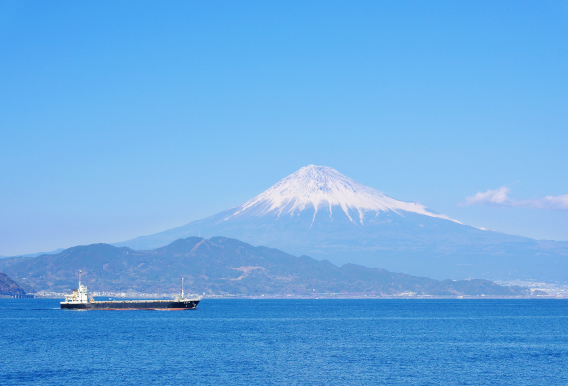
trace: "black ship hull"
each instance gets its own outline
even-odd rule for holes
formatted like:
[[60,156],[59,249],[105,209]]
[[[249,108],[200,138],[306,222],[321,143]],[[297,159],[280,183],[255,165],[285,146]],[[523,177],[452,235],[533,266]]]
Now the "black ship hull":
[[185,300],[181,301],[169,300],[152,300],[130,301],[97,301],[86,303],[61,303],[61,309],[82,310],[188,310],[195,309],[200,300],[194,299],[196,300]]

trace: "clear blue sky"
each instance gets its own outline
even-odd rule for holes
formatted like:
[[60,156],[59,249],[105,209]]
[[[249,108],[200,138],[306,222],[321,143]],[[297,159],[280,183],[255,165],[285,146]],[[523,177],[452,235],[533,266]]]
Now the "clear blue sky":
[[81,2],[2,1],[0,9],[0,255],[13,255],[97,242],[115,242],[168,229],[240,204],[308,163],[330,166],[350,177],[400,200],[416,201],[468,224],[541,239],[568,240],[568,208],[539,209],[530,205],[458,205],[477,193],[507,187],[513,203],[568,194],[568,7],[567,1],[260,1]]

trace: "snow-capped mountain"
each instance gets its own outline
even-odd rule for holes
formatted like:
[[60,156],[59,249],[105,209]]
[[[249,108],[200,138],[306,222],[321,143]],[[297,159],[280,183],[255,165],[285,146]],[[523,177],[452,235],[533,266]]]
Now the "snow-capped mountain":
[[[255,216],[262,216],[268,214],[277,214],[277,216],[292,216],[297,215],[306,210],[313,210],[312,225],[319,211],[325,210],[332,221],[334,211],[342,210],[352,223],[358,222],[363,225],[366,216],[378,216],[380,212],[392,211],[396,213],[411,212],[458,222],[444,215],[436,214],[429,211],[423,206],[417,203],[399,201],[387,196],[376,190],[365,186],[347,177],[330,167],[309,165],[283,179],[269,189],[240,206],[231,214],[222,220],[226,221],[243,214]],[[352,212],[357,214],[356,218],[351,217]]]
[[326,259],[336,264],[351,263],[440,279],[459,279],[468,278],[557,280],[568,281],[568,243],[543,242],[478,229],[429,210],[419,203],[399,201],[349,178],[330,167],[309,165],[288,176],[257,196],[239,206],[177,228],[116,244],[137,249],[151,249],[166,245],[177,239],[192,236],[212,237],[217,236],[232,237],[252,244],[273,247],[298,256],[306,255],[319,259]]

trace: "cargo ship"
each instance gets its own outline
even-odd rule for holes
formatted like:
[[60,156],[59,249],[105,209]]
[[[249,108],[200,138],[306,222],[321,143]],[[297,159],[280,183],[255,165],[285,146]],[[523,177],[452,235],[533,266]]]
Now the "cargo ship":
[[79,271],[79,284],[78,289],[73,290],[73,294],[65,295],[65,301],[60,302],[61,309],[82,310],[190,310],[195,309],[201,298],[185,298],[183,288],[183,278],[181,279],[182,283],[181,288],[181,295],[171,300],[129,300],[119,301],[115,300],[103,301],[95,301],[93,298],[89,299],[87,287],[81,284],[81,271]]

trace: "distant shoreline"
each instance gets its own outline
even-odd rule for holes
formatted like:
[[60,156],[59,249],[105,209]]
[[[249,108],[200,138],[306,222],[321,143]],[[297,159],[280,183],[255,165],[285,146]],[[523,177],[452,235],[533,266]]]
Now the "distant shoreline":
[[[553,295],[519,296],[456,296],[451,297],[447,296],[381,296],[365,295],[343,294],[335,294],[331,295],[319,294],[316,296],[278,295],[204,295],[200,297],[203,299],[220,299],[224,300],[229,299],[241,299],[260,300],[264,299],[277,300],[301,300],[345,299],[367,299],[371,300],[390,299],[400,299],[411,300],[415,299],[424,300],[432,299],[434,300],[453,299],[457,300],[502,299],[558,299],[556,300],[568,299],[567,297]],[[113,299],[167,299],[172,297],[162,296],[153,297],[149,296],[105,296],[104,299],[112,298]],[[46,295],[26,294],[31,295],[36,299],[63,299],[63,296],[50,296]],[[95,296],[96,300],[102,297]]]

